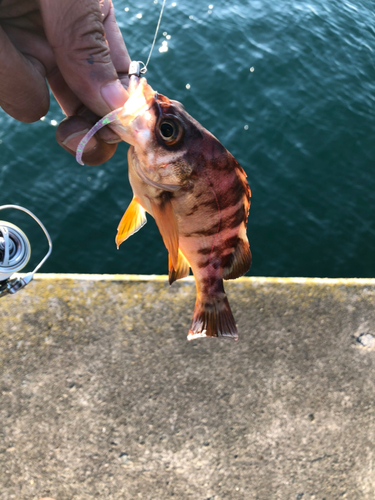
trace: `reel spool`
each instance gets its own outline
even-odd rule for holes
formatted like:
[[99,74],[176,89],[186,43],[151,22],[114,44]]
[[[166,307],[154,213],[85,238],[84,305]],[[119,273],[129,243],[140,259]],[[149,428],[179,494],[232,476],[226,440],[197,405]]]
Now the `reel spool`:
[[28,262],[31,254],[31,247],[28,239],[24,233],[15,225],[5,221],[0,221],[0,281],[7,279],[15,272],[17,272],[24,268]]
[[20,277],[13,274],[22,270],[27,264],[30,258],[31,252],[31,248],[29,240],[23,231],[15,225],[6,221],[0,220],[0,298],[8,293],[13,294],[28,284],[33,278],[35,273],[44,263],[50,255],[52,250],[52,241],[46,229],[39,219],[30,211],[22,207],[15,205],[0,206],[0,210],[9,209],[14,209],[22,211],[26,213],[38,223],[46,236],[49,246],[48,252],[45,256],[32,272]]

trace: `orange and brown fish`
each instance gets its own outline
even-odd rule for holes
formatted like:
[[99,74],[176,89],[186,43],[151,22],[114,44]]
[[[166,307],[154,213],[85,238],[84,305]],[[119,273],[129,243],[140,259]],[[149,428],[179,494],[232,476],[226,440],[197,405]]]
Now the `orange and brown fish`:
[[169,283],[187,276],[191,267],[196,280],[197,296],[193,318],[188,336],[189,340],[199,337],[213,337],[238,338],[236,325],[224,289],[223,280],[237,278],[247,272],[251,264],[251,254],[246,233],[246,227],[250,203],[250,192],[245,173],[233,156],[226,150],[218,140],[187,113],[181,104],[155,92],[147,83],[146,79],[133,75],[130,79],[129,98],[123,107],[104,117],[82,141],[77,151],[77,159],[80,163],[84,146],[95,132],[102,126],[109,124],[123,140],[131,145],[128,152],[129,178],[134,197],[119,224],[116,239],[117,247],[146,223],[146,212],[154,217],[169,254]]

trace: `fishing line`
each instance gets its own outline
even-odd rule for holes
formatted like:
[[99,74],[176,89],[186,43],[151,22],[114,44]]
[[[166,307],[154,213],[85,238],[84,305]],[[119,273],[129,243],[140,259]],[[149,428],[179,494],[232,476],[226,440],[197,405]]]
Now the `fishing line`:
[[154,37],[152,44],[147,61],[143,68],[141,69],[141,73],[144,74],[146,73],[147,69],[153,50],[156,40],[160,25],[166,0],[163,0],[163,2],[160,13],[156,29]]

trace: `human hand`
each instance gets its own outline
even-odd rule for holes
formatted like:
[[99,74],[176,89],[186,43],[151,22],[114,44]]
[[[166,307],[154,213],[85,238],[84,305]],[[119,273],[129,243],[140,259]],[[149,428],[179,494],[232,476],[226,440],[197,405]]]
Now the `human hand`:
[[[11,117],[23,122],[34,122],[46,114],[49,108],[49,92],[46,80],[60,106],[67,117],[59,125],[56,132],[56,139],[61,146],[74,155],[77,146],[85,134],[100,117],[123,105],[128,97],[123,85],[127,85],[127,76],[130,59],[114,15],[114,10],[111,0],[0,0],[0,105]],[[87,144],[83,158],[85,164],[96,165],[107,161],[114,153],[120,138],[106,126]]]

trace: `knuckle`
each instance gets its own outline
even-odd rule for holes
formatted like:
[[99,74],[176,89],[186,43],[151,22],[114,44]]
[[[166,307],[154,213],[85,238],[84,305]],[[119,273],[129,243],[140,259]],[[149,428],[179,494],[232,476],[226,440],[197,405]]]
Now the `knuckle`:
[[101,63],[106,63],[110,62],[110,53],[106,38],[100,10],[96,11],[90,12],[79,17],[69,24],[68,30],[64,33],[58,45],[63,48],[69,47],[69,51],[77,60],[81,60],[88,64]]

